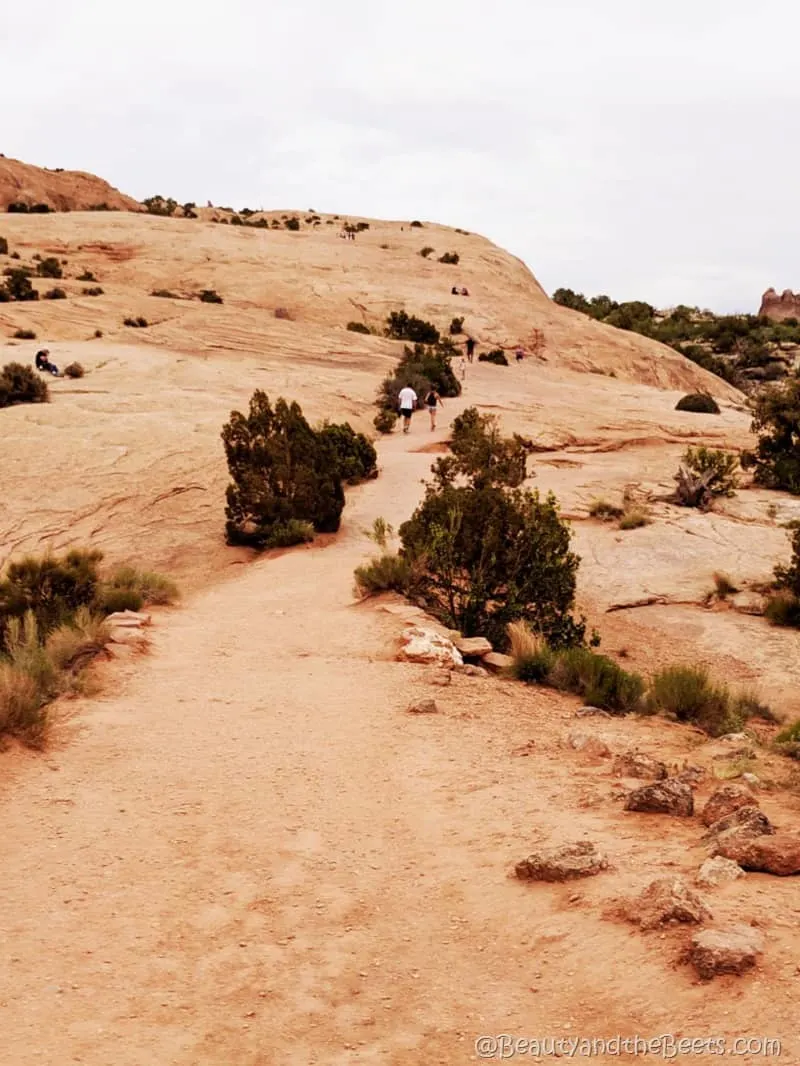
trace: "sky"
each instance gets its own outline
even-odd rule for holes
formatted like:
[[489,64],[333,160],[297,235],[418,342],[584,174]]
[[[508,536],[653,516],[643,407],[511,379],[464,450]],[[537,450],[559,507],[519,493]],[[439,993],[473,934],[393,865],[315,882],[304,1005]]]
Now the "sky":
[[800,165],[800,5],[792,0],[517,0],[406,0],[392,5],[375,0],[230,0],[214,7],[184,0],[38,0],[34,18],[23,4],[3,12],[0,47],[4,86],[0,152],[38,165],[92,171],[138,199],[155,194],[206,203],[433,221],[480,232],[523,259],[549,293],[561,286],[620,299],[643,299],[662,308],[683,302],[723,312],[755,311],[766,287],[800,289],[798,179]]

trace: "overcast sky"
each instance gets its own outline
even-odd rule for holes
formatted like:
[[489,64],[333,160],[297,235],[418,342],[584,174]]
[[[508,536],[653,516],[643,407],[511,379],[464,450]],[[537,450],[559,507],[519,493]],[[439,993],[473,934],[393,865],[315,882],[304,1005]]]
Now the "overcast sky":
[[547,290],[562,286],[665,306],[680,302],[727,310],[756,310],[763,288],[800,288],[798,184],[800,153],[800,5],[794,0],[416,0],[388,4],[379,0],[231,0],[213,7],[183,0],[41,0],[3,10],[0,50],[4,87],[0,152],[36,164],[94,171],[136,198],[156,194],[238,207],[293,208],[441,222],[483,233],[523,258]]

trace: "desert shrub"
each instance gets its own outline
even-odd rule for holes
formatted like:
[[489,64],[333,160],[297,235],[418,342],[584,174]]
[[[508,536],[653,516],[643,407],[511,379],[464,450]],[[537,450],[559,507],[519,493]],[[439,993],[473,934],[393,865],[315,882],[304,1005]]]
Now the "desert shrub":
[[44,642],[44,651],[56,670],[62,673],[75,673],[100,653],[109,641],[109,628],[104,616],[86,607],[80,607],[69,622],[57,627],[49,634]]
[[125,609],[117,607],[109,608],[105,600],[110,592],[126,591],[138,597],[139,607],[127,609],[137,610],[142,606],[171,605],[179,598],[179,591],[174,582],[160,574],[150,571],[145,571],[129,566],[122,566],[113,571],[111,575],[101,583],[96,601],[99,607],[108,613],[114,610]]
[[416,343],[413,348],[406,346],[393,375],[382,382],[377,399],[378,406],[387,410],[395,410],[397,406],[397,398],[401,389],[409,384],[421,399],[433,387],[444,398],[460,396],[461,386],[452,368],[450,351],[441,346],[429,347]]
[[63,271],[58,259],[54,257],[49,257],[38,261],[36,269],[37,276],[49,278],[58,279],[63,278]]
[[450,335],[460,335],[463,331],[464,316],[460,317],[454,317],[451,321],[449,328]]
[[93,273],[86,269],[83,273],[77,276],[77,281],[88,282],[94,282],[98,280]]
[[38,299],[38,293],[30,281],[29,272],[26,268],[11,269],[4,271],[7,278],[5,283],[5,287],[12,299],[20,301],[30,301]]
[[373,424],[376,430],[382,434],[390,434],[393,430],[398,419],[398,415],[394,410],[387,408],[383,408],[378,411],[373,420]]
[[778,743],[800,743],[800,718],[786,727],[776,735],[775,740]]
[[274,310],[274,315],[276,319],[292,321],[294,320],[291,312],[287,308],[283,307],[279,307]]
[[48,204],[40,202],[30,206],[30,213],[43,214],[50,213],[52,209]]
[[75,549],[60,557],[49,555],[40,558],[29,556],[9,565],[4,578],[0,583],[0,651],[3,647],[4,635],[11,620],[22,618],[31,612],[43,640],[55,626],[68,622],[80,607],[91,606],[99,585],[98,565],[102,557],[100,552]]
[[4,366],[0,372],[0,408],[7,407],[18,404],[40,403],[49,401],[49,392],[47,384],[42,378],[37,375],[31,367],[17,362],[12,362]]
[[168,217],[172,216],[177,206],[177,201],[171,198],[165,198],[159,195],[144,199],[143,203],[148,213],[157,216]]
[[314,527],[311,522],[297,519],[290,519],[284,523],[280,523],[272,528],[264,544],[265,549],[289,548],[304,543],[309,543],[314,540],[315,532]]
[[420,250],[419,255],[424,258],[428,258],[435,250],[432,246],[425,246]]
[[336,424],[325,421],[317,432],[319,439],[329,446],[337,464],[339,477],[347,484],[354,485],[377,476],[377,454],[374,447],[364,434],[355,432],[349,423]]
[[11,297],[4,285],[0,284],[0,303],[5,303],[11,301]]
[[149,324],[145,318],[140,316],[138,317],[126,317],[124,320],[123,325],[130,328],[147,328]]
[[[154,297],[162,298],[179,299],[180,297],[175,293],[167,289],[156,289],[151,291],[150,295]],[[89,290],[83,290],[86,292]]]
[[596,498],[590,503],[589,512],[590,517],[597,518],[603,521],[611,521],[621,518],[624,513],[624,509],[611,503],[604,498]]
[[389,591],[404,593],[410,584],[411,568],[407,559],[402,555],[387,553],[372,558],[369,563],[357,567],[354,573],[356,592],[360,596],[365,597]]
[[770,595],[767,600],[765,607],[765,616],[769,623],[776,626],[800,628],[800,597],[788,589],[782,589]]
[[739,591],[728,575],[722,572],[716,572],[712,575],[716,594],[721,599],[725,599],[728,595],[732,595]]
[[223,298],[214,290],[204,289],[199,293],[199,300],[204,303],[223,304]]
[[713,496],[718,497],[723,496],[728,497],[733,496],[738,485],[737,471],[739,464],[738,456],[718,449],[711,449],[702,446],[695,448],[689,447],[682,458],[682,463],[695,475],[703,480],[708,491]]
[[440,339],[440,332],[433,324],[414,316],[410,316],[404,311],[391,312],[387,319],[385,331],[385,335],[393,339],[405,340],[420,344],[437,344]]
[[458,479],[467,479],[470,485],[477,488],[493,485],[500,485],[507,488],[517,488],[523,483],[527,475],[527,464],[528,446],[518,434],[508,438],[502,436],[498,419],[492,415],[481,415],[475,407],[466,409],[453,420],[449,445],[451,454],[436,461],[432,469],[438,483],[442,485],[451,485]]
[[265,548],[275,527],[284,526],[291,518],[311,522],[317,532],[336,532],[345,502],[338,461],[329,439],[314,431],[304,417],[298,404],[280,398],[273,409],[265,393],[258,389],[251,398],[248,415],[232,412],[230,421],[223,427],[222,437],[232,482],[227,489],[226,534],[229,543]]
[[93,286],[89,287],[84,287],[82,290],[82,294],[88,296],[94,297],[99,296],[104,294],[104,290],[99,286]]
[[578,694],[588,705],[619,713],[625,713],[638,708],[644,695],[645,685],[640,675],[626,671],[609,658],[582,647],[573,647],[558,652],[549,675],[549,682],[556,688]]
[[43,299],[55,300],[68,298],[65,290],[58,287],[52,289],[47,291],[43,295]]
[[13,335],[14,339],[23,340],[35,340],[37,335],[36,335],[35,331],[21,328],[15,331]]
[[496,365],[505,366],[509,365],[506,355],[501,349],[494,349],[487,352],[478,353],[478,362],[487,362]]
[[46,732],[47,714],[42,697],[33,678],[23,670],[6,661],[0,660],[0,736],[12,736],[33,747],[39,747]]
[[13,259],[18,260],[21,258],[20,253],[15,251],[15,252],[10,253],[10,258]]
[[29,213],[29,205],[24,202],[18,201],[7,204],[7,213]]
[[646,510],[640,507],[631,507],[624,512],[619,521],[619,530],[628,531],[650,524],[650,518]]
[[119,588],[113,587],[103,587],[98,594],[97,605],[105,614],[112,614],[116,612],[131,611],[140,611],[144,604],[141,594],[136,589],[124,587]]
[[542,684],[547,682],[555,662],[555,654],[542,637],[534,633],[525,622],[518,621],[510,624],[507,629],[509,644],[509,652],[513,660],[510,672],[515,679],[528,684]]
[[64,376],[74,379],[78,379],[84,377],[85,371],[82,365],[76,361],[67,365],[64,370]]
[[98,329],[94,331],[94,339],[98,339],[103,337],[103,331]]
[[4,237],[0,237],[0,255],[7,255],[8,253],[9,247],[7,239]]
[[759,484],[776,489],[782,489],[794,494],[800,494],[800,378],[787,381],[783,386],[766,388],[759,392],[754,401],[754,412],[751,428],[758,436],[757,448],[747,464],[754,467],[754,480]]
[[347,324],[347,330],[356,333],[370,335],[370,328],[363,323],[355,321],[352,321]]
[[731,694],[727,687],[712,682],[707,671],[701,667],[673,666],[656,673],[651,681],[648,699],[650,710],[671,714],[679,721],[692,723],[714,736],[741,730],[746,720],[746,707]]
[[298,218],[294,217],[285,220],[284,225],[287,230],[294,231],[298,231],[300,228],[300,222]]
[[458,253],[446,252],[438,259],[439,263],[450,265],[457,265],[460,259]]
[[716,414],[720,414],[720,409],[717,403],[712,396],[704,393],[693,393],[686,395],[680,399],[676,405],[676,410],[697,413]]
[[409,224],[413,228],[423,228],[423,224],[418,220],[414,220]]

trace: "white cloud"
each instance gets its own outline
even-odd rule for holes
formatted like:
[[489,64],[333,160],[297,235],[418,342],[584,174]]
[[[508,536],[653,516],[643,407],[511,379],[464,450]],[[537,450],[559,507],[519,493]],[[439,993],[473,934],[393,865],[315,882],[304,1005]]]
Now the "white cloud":
[[753,309],[766,285],[800,287],[794,256],[800,224],[794,206],[794,176],[800,154],[793,125],[800,98],[795,59],[800,10],[789,0],[676,0],[659,6],[636,0],[411,0],[392,6],[365,0],[294,0],[292,4],[234,0],[214,10],[181,0],[99,4],[91,0],[39,0],[35,25],[21,7],[5,13],[0,51],[6,94],[1,151],[35,163],[93,170],[140,198],[158,191],[181,199],[434,219],[485,233],[525,259],[548,290],[561,284],[664,304],[680,301],[729,309]]

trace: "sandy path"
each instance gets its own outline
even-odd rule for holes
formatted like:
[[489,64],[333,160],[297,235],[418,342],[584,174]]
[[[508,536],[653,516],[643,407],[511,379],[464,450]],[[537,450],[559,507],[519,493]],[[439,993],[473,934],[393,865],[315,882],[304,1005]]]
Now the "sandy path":
[[[506,877],[510,865],[534,839],[591,836],[609,845],[622,871],[634,858],[641,882],[666,844],[595,807],[597,771],[553,756],[571,707],[547,693],[518,696],[498,682],[458,679],[449,689],[428,689],[425,669],[391,661],[397,618],[351,602],[352,568],[370,548],[360,531],[379,513],[396,524],[408,515],[432,456],[414,451],[431,440],[420,417],[411,437],[396,435],[381,447],[382,478],[350,493],[343,532],[332,545],[264,560],[158,621],[151,657],[121,669],[119,691],[82,708],[79,736],[32,766],[27,760],[3,790],[4,857],[0,874],[2,1066],[81,1063],[87,1066],[266,1066],[273,1063],[464,1063],[472,1060],[475,1035],[500,1031],[526,1036],[610,1035],[615,1032],[790,1032],[790,999],[770,999],[771,1014],[759,1024],[761,978],[736,986],[737,1009],[680,973],[668,998],[659,993],[675,949],[598,919],[614,880],[532,889]],[[442,715],[415,720],[402,713],[410,699],[432,693],[441,702]],[[697,832],[673,824],[671,846],[681,858]],[[793,965],[788,946],[773,964],[772,979],[783,981]],[[534,737],[540,759],[510,757],[515,747]]]

